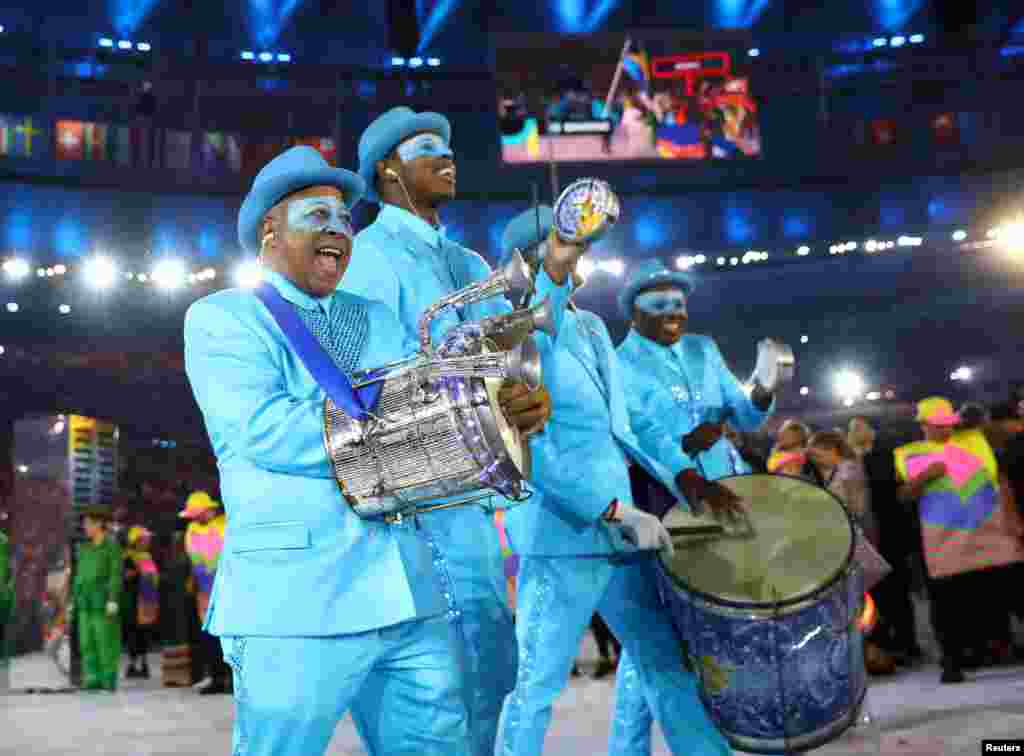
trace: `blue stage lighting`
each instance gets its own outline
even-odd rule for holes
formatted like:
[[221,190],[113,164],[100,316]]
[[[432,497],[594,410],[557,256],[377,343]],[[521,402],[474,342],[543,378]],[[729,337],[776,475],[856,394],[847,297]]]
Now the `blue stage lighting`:
[[924,42],[925,38],[924,34],[914,34],[909,37],[910,43],[915,44],[919,44]]
[[884,47],[888,45],[888,38],[875,38],[872,43],[874,47],[879,48]]
[[148,52],[152,49],[150,44],[146,42],[140,42],[136,44],[136,49],[141,52]]
[[255,54],[251,51],[243,51],[241,54],[241,58],[244,60],[251,61],[255,59]]
[[427,61],[428,65],[434,67],[440,66],[441,62],[439,58],[428,58]]
[[259,60],[262,62],[270,62],[274,59],[272,53],[264,52],[259,54]]
[[902,47],[906,42],[906,38],[902,36],[895,36],[890,39],[890,45],[893,47]]
[[99,43],[99,47],[110,48],[114,47],[114,41],[109,38],[100,38]]
[[423,59],[418,57],[413,58],[409,59],[408,63],[410,67],[416,68],[423,65]]
[[748,56],[751,57],[758,57],[760,54],[760,50],[757,48],[752,48],[748,50]]
[[2,33],[5,31],[5,27],[2,25],[0,25],[0,33]]
[[406,59],[402,57],[391,57],[391,65],[398,67],[404,66],[406,63]]
[[133,46],[131,42],[126,40],[122,40],[118,42],[118,48],[122,50],[131,50]]
[[277,58],[278,62],[286,63],[291,62],[291,55],[286,53],[278,53]]

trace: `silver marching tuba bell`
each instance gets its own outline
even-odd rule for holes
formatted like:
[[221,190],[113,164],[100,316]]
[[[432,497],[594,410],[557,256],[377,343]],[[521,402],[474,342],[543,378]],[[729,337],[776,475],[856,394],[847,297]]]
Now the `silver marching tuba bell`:
[[422,313],[418,326],[421,351],[425,354],[430,354],[434,351],[431,342],[430,325],[434,318],[445,308],[463,306],[508,293],[520,295],[533,289],[533,284],[530,269],[520,253],[515,252],[507,264],[483,280],[476,282],[440,299]]

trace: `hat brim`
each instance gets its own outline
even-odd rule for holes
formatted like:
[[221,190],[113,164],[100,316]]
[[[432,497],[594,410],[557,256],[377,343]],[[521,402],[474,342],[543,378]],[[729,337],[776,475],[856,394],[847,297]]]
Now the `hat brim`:
[[451,127],[447,118],[436,112],[421,112],[409,117],[404,117],[388,124],[376,137],[374,143],[364,156],[361,156],[358,172],[366,186],[365,195],[368,201],[379,202],[380,200],[375,188],[377,162],[383,160],[402,142],[417,133],[428,132],[439,134],[444,140],[446,144],[450,144],[451,134]]
[[366,184],[359,175],[344,169],[323,165],[311,169],[278,176],[260,185],[257,191],[250,192],[243,203],[239,213],[238,226],[239,241],[246,252],[252,255],[258,255],[260,250],[260,229],[267,212],[287,196],[303,189],[316,186],[330,186],[341,190],[346,205],[351,211],[366,194]]
[[631,283],[619,294],[619,306],[622,316],[627,320],[631,320],[633,315],[633,304],[636,296],[644,290],[667,283],[676,285],[683,290],[685,296],[689,297],[696,287],[696,281],[691,275],[681,272],[665,271]]

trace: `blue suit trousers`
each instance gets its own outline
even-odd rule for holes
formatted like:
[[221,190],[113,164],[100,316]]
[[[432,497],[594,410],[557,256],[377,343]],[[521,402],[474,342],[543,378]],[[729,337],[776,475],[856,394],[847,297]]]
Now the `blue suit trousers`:
[[350,710],[369,756],[471,756],[468,720],[455,657],[457,653],[447,618],[440,616],[357,634],[326,637],[222,637],[221,642],[234,675],[235,714],[232,756],[317,756],[326,752],[339,720]]
[[553,704],[566,687],[578,647],[594,612],[598,611],[635,662],[637,680],[674,753],[692,756],[727,756],[732,750],[712,723],[698,697],[695,677],[685,669],[681,645],[666,608],[661,607],[650,556],[628,563],[616,563],[607,558],[541,557],[523,556],[520,565],[516,632],[519,646],[519,667],[516,686],[505,702],[496,750],[497,756],[540,756],[551,717]]

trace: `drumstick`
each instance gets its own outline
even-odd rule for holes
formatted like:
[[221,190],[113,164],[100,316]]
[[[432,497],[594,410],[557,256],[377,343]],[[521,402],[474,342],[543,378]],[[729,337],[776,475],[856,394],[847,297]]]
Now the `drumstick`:
[[713,534],[721,534],[725,532],[724,526],[720,525],[702,525],[700,526],[683,526],[667,527],[666,529],[670,536],[700,535]]

